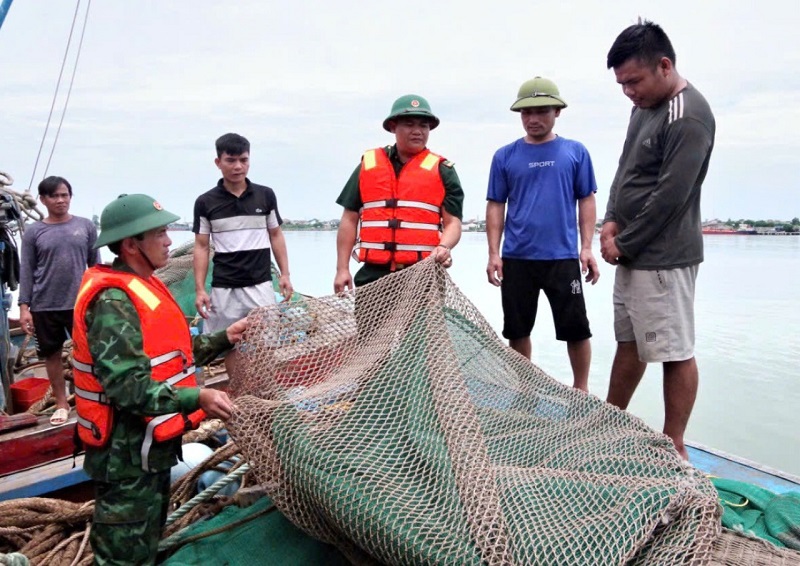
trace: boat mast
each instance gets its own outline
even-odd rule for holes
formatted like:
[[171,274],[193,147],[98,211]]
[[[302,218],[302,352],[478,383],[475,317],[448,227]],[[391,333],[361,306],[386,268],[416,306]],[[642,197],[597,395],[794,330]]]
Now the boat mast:
[[0,3],[0,28],[2,28],[3,23],[13,1],[14,0],[2,0]]

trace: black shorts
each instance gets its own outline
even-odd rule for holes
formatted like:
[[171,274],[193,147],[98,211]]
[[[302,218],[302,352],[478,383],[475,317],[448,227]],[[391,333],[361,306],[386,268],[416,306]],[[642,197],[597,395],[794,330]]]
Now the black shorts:
[[591,337],[582,289],[580,266],[578,259],[558,260],[524,260],[504,258],[501,291],[504,320],[503,336],[507,339],[512,340],[528,337],[533,329],[537,312],[539,292],[543,290],[548,299],[552,310],[557,340],[572,342],[580,341]]
[[73,310],[64,310],[62,311],[49,311],[31,312],[34,324],[37,343],[37,352],[40,358],[46,358],[61,350],[65,341],[71,338],[73,329]]

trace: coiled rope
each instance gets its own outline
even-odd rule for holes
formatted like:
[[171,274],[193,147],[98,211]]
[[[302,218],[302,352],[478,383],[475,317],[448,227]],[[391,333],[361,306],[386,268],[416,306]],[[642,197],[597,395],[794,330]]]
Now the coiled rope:
[[[30,191],[21,192],[11,188],[3,183],[0,177],[0,193],[7,195],[15,204],[22,218],[18,223],[10,223],[8,227],[17,227],[21,233],[24,231],[24,222],[28,220],[33,221],[38,221],[43,219],[44,215],[38,207],[37,200]],[[1,176],[6,174],[0,173]]]
[[[93,560],[89,537],[94,510],[94,501],[75,503],[56,499],[36,497],[0,502],[0,566],[46,565],[56,563],[74,566],[89,566]],[[180,533],[198,518],[204,515],[215,514],[234,501],[231,497],[215,496],[221,488],[238,479],[244,485],[244,477],[250,466],[241,460],[228,471],[228,475],[212,485],[201,494],[185,501],[193,491],[197,478],[206,471],[217,468],[221,463],[239,454],[239,448],[230,441],[218,450],[197,467],[172,485],[171,506],[181,505],[171,516],[169,528],[165,528],[163,533],[165,549],[184,544],[189,540],[181,540]]]
[[78,503],[46,498],[27,498],[23,499],[0,502],[0,552],[5,552],[5,558],[12,556],[14,566],[25,563],[16,555],[21,555],[32,564],[52,564],[57,553],[59,563],[75,566],[90,565],[92,560],[91,552],[87,552],[90,523],[94,510],[94,502]]

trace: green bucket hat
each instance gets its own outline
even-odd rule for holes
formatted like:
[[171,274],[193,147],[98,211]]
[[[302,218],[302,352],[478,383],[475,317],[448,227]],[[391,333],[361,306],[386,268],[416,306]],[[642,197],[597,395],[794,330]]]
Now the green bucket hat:
[[567,104],[560,95],[558,88],[554,82],[548,79],[538,76],[523,83],[519,89],[517,99],[509,109],[518,112],[525,108],[551,106],[561,108],[567,107]]
[[427,100],[420,96],[412,94],[408,94],[397,99],[392,106],[390,114],[383,122],[383,128],[387,131],[391,131],[389,127],[389,122],[401,116],[414,116],[425,117],[429,119],[431,130],[436,128],[440,122],[438,118],[432,113],[430,106]]
[[100,234],[94,246],[95,249],[151,230],[165,226],[180,219],[180,217],[163,209],[161,205],[151,197],[143,194],[123,194],[105,207],[101,214],[100,223]]

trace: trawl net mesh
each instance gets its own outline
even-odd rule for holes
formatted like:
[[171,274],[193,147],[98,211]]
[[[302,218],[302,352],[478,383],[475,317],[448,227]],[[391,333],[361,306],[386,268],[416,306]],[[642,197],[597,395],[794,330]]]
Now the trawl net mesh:
[[345,295],[316,298],[252,311],[250,328],[238,352],[230,384],[238,409],[228,428],[278,507],[297,525],[318,539],[335,544],[355,563],[418,564],[535,564],[540,565],[707,564],[720,531],[720,511],[712,483],[678,458],[669,439],[631,415],[588,395],[559,383],[507,347],[439,265],[425,261]]

